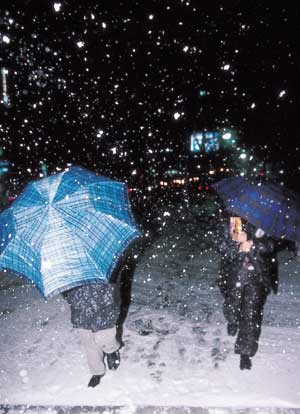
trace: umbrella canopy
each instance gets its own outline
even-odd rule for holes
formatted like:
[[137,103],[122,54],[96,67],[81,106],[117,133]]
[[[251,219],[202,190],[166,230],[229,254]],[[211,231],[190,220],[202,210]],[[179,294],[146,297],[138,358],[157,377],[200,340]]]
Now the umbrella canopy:
[[230,177],[222,180],[213,184],[213,186],[224,202],[226,209],[245,219],[255,226],[261,228],[270,236],[277,238],[285,238],[292,241],[300,241],[300,197],[295,193],[280,186],[273,183],[265,183],[253,182],[243,177]]
[[44,296],[53,295],[79,285],[100,280],[108,280],[119,258],[133,240],[141,235],[132,214],[126,183],[114,181],[102,176],[97,175],[81,167],[72,167],[68,170],[30,183],[25,188],[22,194],[13,202],[11,206],[0,215],[0,269],[9,269],[26,277],[35,283]]

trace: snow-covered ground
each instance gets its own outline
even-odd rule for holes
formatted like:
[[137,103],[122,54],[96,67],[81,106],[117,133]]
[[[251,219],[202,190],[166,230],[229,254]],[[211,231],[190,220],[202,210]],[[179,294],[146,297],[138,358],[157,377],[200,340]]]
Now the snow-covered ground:
[[292,252],[285,250],[280,253],[280,288],[277,296],[270,295],[266,304],[262,333],[258,352],[253,361],[253,368],[249,371],[240,371],[239,366],[239,357],[233,353],[234,338],[227,336],[226,325],[222,312],[222,297],[214,285],[219,261],[218,255],[209,248],[209,234],[205,236],[205,224],[183,221],[168,225],[160,236],[145,252],[136,270],[132,291],[132,302],[124,328],[123,338],[125,345],[121,350],[121,366],[116,372],[108,371],[99,386],[93,389],[87,387],[90,375],[76,332],[71,325],[68,305],[60,296],[46,301],[42,298],[37,289],[12,275],[1,274],[0,283],[0,404],[73,405],[145,405],[230,407],[300,407],[300,261],[293,259]]

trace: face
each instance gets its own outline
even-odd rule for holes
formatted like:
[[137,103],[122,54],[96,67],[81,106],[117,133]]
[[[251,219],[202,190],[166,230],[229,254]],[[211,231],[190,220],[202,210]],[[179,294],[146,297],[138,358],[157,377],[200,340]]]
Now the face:
[[241,232],[242,230],[242,220],[241,218],[236,216],[237,217],[230,217],[230,234],[237,234]]

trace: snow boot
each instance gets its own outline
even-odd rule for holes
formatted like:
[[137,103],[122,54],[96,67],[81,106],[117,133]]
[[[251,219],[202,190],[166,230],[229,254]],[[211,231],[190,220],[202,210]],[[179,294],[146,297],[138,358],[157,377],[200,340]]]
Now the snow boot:
[[109,369],[111,370],[115,370],[119,367],[120,363],[120,355],[119,351],[116,351],[112,353],[106,355],[107,357],[107,364]]
[[100,383],[101,379],[104,375],[93,375],[90,380],[88,384],[88,387],[95,387]]
[[238,324],[234,323],[228,323],[227,327],[227,331],[228,335],[233,336],[235,336],[237,332],[238,328]]
[[250,357],[247,355],[243,355],[243,353],[240,357],[240,368],[241,370],[246,369],[250,370],[252,365],[252,363]]

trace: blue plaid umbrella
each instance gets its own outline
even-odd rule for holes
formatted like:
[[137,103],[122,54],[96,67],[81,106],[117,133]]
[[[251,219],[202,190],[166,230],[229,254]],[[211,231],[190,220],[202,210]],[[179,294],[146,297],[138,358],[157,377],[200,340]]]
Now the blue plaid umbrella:
[[44,296],[53,295],[76,286],[99,280],[108,280],[119,258],[132,241],[141,235],[135,223],[131,210],[126,184],[100,176],[80,167],[73,167],[66,171],[28,184],[21,195],[13,202],[11,206],[0,215],[0,269],[9,269],[28,278],[37,286]]
[[255,226],[261,228],[270,236],[277,238],[285,238],[292,241],[300,241],[300,198],[297,194],[293,192],[273,183],[266,183],[252,182],[245,178],[241,177],[232,177],[216,182],[213,186],[224,202],[226,209],[243,218]]

